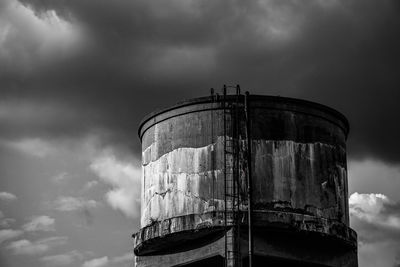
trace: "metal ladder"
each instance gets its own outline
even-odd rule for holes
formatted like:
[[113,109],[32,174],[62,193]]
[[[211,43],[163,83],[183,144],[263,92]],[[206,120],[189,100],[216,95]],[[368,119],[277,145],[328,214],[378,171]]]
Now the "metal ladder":
[[[239,162],[240,152],[240,136],[241,110],[243,110],[243,105],[240,100],[240,86],[228,86],[224,85],[223,92],[223,97],[221,103],[223,111],[224,145],[224,200],[225,210],[224,215],[225,237],[225,267],[232,267],[241,266],[240,243],[240,196],[240,188],[239,184],[240,174]],[[236,89],[236,93],[228,99],[227,92],[228,89]]]

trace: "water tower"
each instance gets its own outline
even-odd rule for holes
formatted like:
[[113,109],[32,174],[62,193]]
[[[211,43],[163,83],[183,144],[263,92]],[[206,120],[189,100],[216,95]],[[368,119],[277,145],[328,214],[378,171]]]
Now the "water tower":
[[326,106],[304,100],[282,97],[241,94],[239,86],[233,88],[224,86],[223,93],[185,101],[166,109],[149,114],[140,124],[139,135],[142,145],[141,229],[135,236],[136,266],[264,266],[357,266],[357,235],[349,226],[348,190],[346,157],[346,140],[349,129],[348,121],[341,113]]

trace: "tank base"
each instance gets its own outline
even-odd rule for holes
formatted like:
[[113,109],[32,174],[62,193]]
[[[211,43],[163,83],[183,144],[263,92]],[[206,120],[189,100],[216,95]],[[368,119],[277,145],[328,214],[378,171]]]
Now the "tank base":
[[[254,262],[253,266],[276,266],[321,267],[325,266],[336,267],[358,267],[357,252],[357,247],[349,246],[339,240],[333,241],[324,235],[316,234],[310,234],[279,231],[275,229],[268,230],[256,230],[254,234]],[[185,266],[189,267],[204,266],[224,266],[225,246],[225,238],[223,237],[213,242],[198,248],[183,252],[162,255],[144,256],[136,256],[136,267],[161,266],[169,267],[176,266]],[[246,229],[242,229],[240,235],[241,236],[240,249],[241,258],[243,267],[248,266],[247,250],[248,246],[246,233]]]

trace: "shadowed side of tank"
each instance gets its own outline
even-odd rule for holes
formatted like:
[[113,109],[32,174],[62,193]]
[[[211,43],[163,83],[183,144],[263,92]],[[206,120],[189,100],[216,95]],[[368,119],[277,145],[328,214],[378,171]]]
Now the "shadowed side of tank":
[[253,153],[252,157],[254,174],[253,183],[254,190],[253,195],[255,210],[267,210],[288,211],[337,221],[345,225],[349,225],[347,191],[346,149],[345,143],[348,127],[344,119],[333,116],[329,113],[304,104],[257,101],[252,102],[251,118],[252,123],[251,132]]
[[332,109],[312,102],[281,98],[261,98],[254,95],[251,99],[251,122],[253,189],[253,209],[255,241],[255,254],[259,257],[275,257],[307,262],[324,266],[357,266],[357,235],[349,226],[348,190],[346,158],[346,140],[349,129],[348,123],[344,116]]

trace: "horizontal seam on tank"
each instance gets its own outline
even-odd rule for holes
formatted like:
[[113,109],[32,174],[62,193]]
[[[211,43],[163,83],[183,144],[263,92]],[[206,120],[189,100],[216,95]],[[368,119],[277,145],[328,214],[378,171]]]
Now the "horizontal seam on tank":
[[223,171],[223,169],[216,169],[212,170],[203,171],[195,172],[182,172],[184,171],[178,172],[171,172],[167,171],[163,172],[159,172],[157,173],[168,174],[175,175],[186,174],[190,176],[193,175],[201,175],[208,176],[207,174],[214,172],[216,172],[218,173]]
[[[283,208],[267,208],[263,210],[258,210],[260,209],[254,210],[254,211],[277,212],[287,213],[300,215],[303,216],[312,216],[316,218],[321,218],[340,222],[340,220],[318,216],[309,211],[305,208],[285,207]],[[324,208],[319,208],[315,207],[316,210],[323,211],[331,209],[337,209],[339,208],[335,206],[332,206]]]
[[[298,144],[302,144],[306,145],[311,144],[318,144],[326,146],[329,146],[334,148],[339,147],[339,149],[341,149],[345,151],[345,148],[343,148],[339,145],[334,145],[317,141],[315,142],[299,142],[289,139],[268,139],[256,138],[252,138],[252,141],[260,141],[279,142],[292,142]],[[161,157],[166,154],[176,150],[179,149],[186,148],[190,148],[195,149],[204,148],[217,145],[218,141],[214,142],[210,143],[204,146],[195,147],[191,146],[184,146],[176,148],[160,156]],[[145,148],[142,152],[142,154],[146,152],[149,148],[150,149],[153,143],[151,145]],[[217,139],[224,139],[224,135],[217,135],[216,137]],[[245,141],[247,140],[242,139],[238,141],[246,142]],[[232,138],[228,139],[231,140],[231,139]]]
[[[277,210],[262,210],[256,209],[258,210],[253,210],[253,212],[258,213],[271,213],[269,214],[278,213],[276,212],[284,213],[300,217],[310,217],[309,221],[322,220],[327,222],[336,223],[346,226],[347,228],[351,228],[345,223],[340,221],[340,220],[329,218],[323,217],[319,217],[315,215],[309,214],[300,213],[291,211],[281,210],[283,211]],[[306,218],[299,218],[298,222],[299,221],[303,220]]]
[[[310,217],[310,222],[311,222],[316,219],[325,221],[329,223],[335,223],[340,224],[347,227],[347,228],[352,229],[347,224],[335,219],[328,218],[322,217],[318,217],[313,215],[305,214],[294,212],[287,211],[271,210],[259,210],[257,209],[252,211],[259,213],[267,213],[271,214],[276,213],[284,213],[288,214],[293,215],[296,217]],[[216,211],[206,211],[202,213],[192,213],[166,218],[163,220],[154,220],[153,223],[160,223],[166,220],[170,220],[184,217],[193,215],[198,216],[201,218],[207,215],[212,214],[211,218],[218,218],[218,216],[213,216],[214,212],[222,214],[224,213],[224,210],[218,210]],[[147,225],[141,228],[142,229],[153,225]],[[298,218],[301,219],[297,221],[304,221],[304,218]],[[241,210],[241,212],[246,213],[246,210]]]
[[[153,227],[154,224],[162,224],[165,220],[172,221],[170,220],[180,219],[189,216],[198,216],[202,219],[204,219],[203,217],[208,215],[211,218],[206,218],[206,220],[213,219],[218,219],[219,217],[214,215],[217,214],[223,215],[224,211],[220,210],[222,211],[207,211],[203,213],[192,213],[173,217],[167,218],[163,220],[153,220],[152,224],[141,227],[141,228],[138,233],[139,233],[146,230],[144,229],[150,229],[148,228]],[[311,223],[317,219],[326,223],[326,226],[330,227],[333,225],[340,225],[342,226],[350,232],[354,232],[354,230],[348,225],[340,221],[335,220],[327,218],[313,216],[313,215],[302,214],[290,212],[283,212],[286,213],[292,214],[294,215],[298,215],[298,217],[310,217],[310,220],[304,220],[304,218],[298,218],[300,219],[295,221],[299,222],[300,221],[306,222],[310,222]],[[254,210],[254,212],[261,213],[276,213],[276,211]],[[288,223],[282,222],[286,225]],[[219,227],[217,226],[212,226],[215,227]]]
[[[196,150],[201,149],[205,149],[212,146],[214,146],[218,143],[215,142],[204,146],[198,147],[182,147],[176,148],[170,151],[165,153],[157,158],[157,159],[149,161],[148,163],[144,164],[142,162],[142,166],[146,166],[151,163],[156,161],[165,156],[165,157],[169,154],[175,151],[185,149],[192,149]],[[146,148],[145,151],[142,152],[142,154],[150,148],[152,146],[150,146]],[[216,137],[219,138],[219,137],[220,136]]]
[[[223,215],[224,211],[216,210],[218,211],[207,211],[200,214],[201,213],[191,213],[163,219],[164,220],[156,220],[152,221],[152,223],[142,227],[140,229],[137,233],[139,233],[144,230],[144,229],[153,227],[155,223],[156,224],[161,224],[165,221],[177,220],[190,216],[197,216],[204,220],[204,216],[206,216],[206,220],[208,221],[210,219],[220,220]],[[192,230],[194,229],[189,229]],[[208,219],[207,217],[208,215]]]
[[[339,149],[343,151],[341,152],[345,152],[346,150],[340,146],[337,146],[326,143],[318,142],[297,142],[293,140],[286,140],[266,139],[252,139],[252,141],[256,141],[275,142],[290,142],[296,144],[306,145],[310,145],[317,144],[329,147],[332,149]],[[146,166],[152,163],[157,161],[161,158],[175,151],[182,149],[199,149],[206,148],[210,146],[216,145],[218,143],[212,143],[210,144],[205,146],[197,147],[182,147],[176,148],[161,155],[157,158],[148,162],[149,163],[142,163],[142,166]],[[151,147],[152,146],[150,146],[145,149],[145,151]],[[217,136],[217,138],[221,137],[223,136]],[[144,151],[141,153],[145,153]]]

